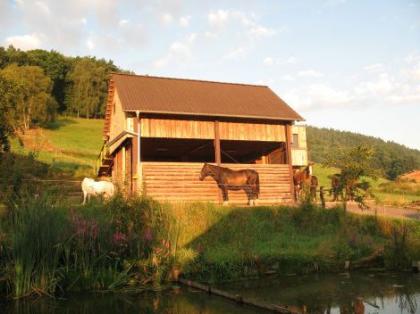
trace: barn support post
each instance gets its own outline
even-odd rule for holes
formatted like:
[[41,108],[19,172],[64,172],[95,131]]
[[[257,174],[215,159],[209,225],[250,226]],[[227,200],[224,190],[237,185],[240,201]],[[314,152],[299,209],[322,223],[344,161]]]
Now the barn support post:
[[286,157],[286,162],[289,166],[290,176],[290,189],[291,197],[295,202],[296,200],[295,190],[293,177],[292,156],[292,151],[291,147],[292,143],[292,123],[288,123],[285,125],[286,145],[286,151],[285,149]]
[[125,143],[123,143],[122,150],[122,180],[121,185],[124,189],[126,185],[126,148]]
[[137,147],[136,151],[137,157],[136,159],[137,169],[136,173],[137,177],[137,181],[136,192],[138,192],[142,193],[143,186],[142,181],[142,174],[141,153],[141,120],[140,113],[137,109],[136,113],[137,121]]
[[[220,121],[216,120],[214,122],[214,146],[215,158],[215,162],[219,167],[221,164],[221,155],[220,136],[219,122]],[[220,205],[222,202],[222,193],[220,189],[218,189],[218,199]]]

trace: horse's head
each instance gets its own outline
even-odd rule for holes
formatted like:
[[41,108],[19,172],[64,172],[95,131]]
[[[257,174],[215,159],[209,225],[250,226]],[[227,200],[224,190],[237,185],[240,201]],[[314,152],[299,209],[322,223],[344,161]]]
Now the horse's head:
[[202,181],[209,175],[211,171],[211,166],[210,168],[209,164],[205,163],[202,168],[201,170],[200,177],[199,176],[200,181]]

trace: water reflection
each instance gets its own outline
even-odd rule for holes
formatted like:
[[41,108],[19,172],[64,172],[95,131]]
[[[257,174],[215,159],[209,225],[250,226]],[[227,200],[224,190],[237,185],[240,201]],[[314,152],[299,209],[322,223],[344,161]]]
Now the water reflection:
[[243,282],[221,285],[220,287],[234,293],[238,293],[246,297],[270,303],[287,305],[303,313],[384,313],[388,314],[401,313],[413,314],[420,313],[420,276],[415,274],[371,273],[358,273],[336,275],[332,274],[298,276],[287,276],[269,279]]
[[[412,274],[386,274],[352,273],[353,274],[329,275],[289,276],[274,278],[265,278],[261,280],[239,282],[220,285],[225,290],[240,294],[245,297],[273,304],[289,305],[292,309],[304,313],[390,313],[420,313],[419,305],[420,301],[420,276]],[[190,314],[201,313],[205,314],[222,313],[243,314],[264,312],[253,308],[242,306],[215,296],[210,296],[202,292],[183,288],[177,288],[159,293],[149,293],[137,295],[117,294],[82,294],[69,296],[65,299],[47,299],[27,300],[10,303],[0,302],[0,313],[23,314],[47,314],[122,313],[157,313]]]

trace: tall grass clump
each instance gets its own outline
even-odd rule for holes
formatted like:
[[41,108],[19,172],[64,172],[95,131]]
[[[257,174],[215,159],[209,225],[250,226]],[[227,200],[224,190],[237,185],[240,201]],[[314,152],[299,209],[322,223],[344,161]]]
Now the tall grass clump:
[[68,231],[66,217],[62,211],[55,209],[48,194],[37,198],[26,198],[25,202],[21,202],[10,214],[11,218],[8,228],[8,232],[10,235],[10,258],[12,262],[9,266],[10,279],[13,295],[16,297],[21,297],[33,294],[44,294],[53,295],[59,287],[60,278],[63,276],[60,258],[62,255],[62,244],[68,235]]

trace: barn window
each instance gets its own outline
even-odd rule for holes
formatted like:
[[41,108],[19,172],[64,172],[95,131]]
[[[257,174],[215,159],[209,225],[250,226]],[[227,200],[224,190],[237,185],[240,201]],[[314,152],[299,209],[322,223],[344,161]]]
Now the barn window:
[[298,134],[293,134],[292,139],[292,147],[299,147],[299,138]]

